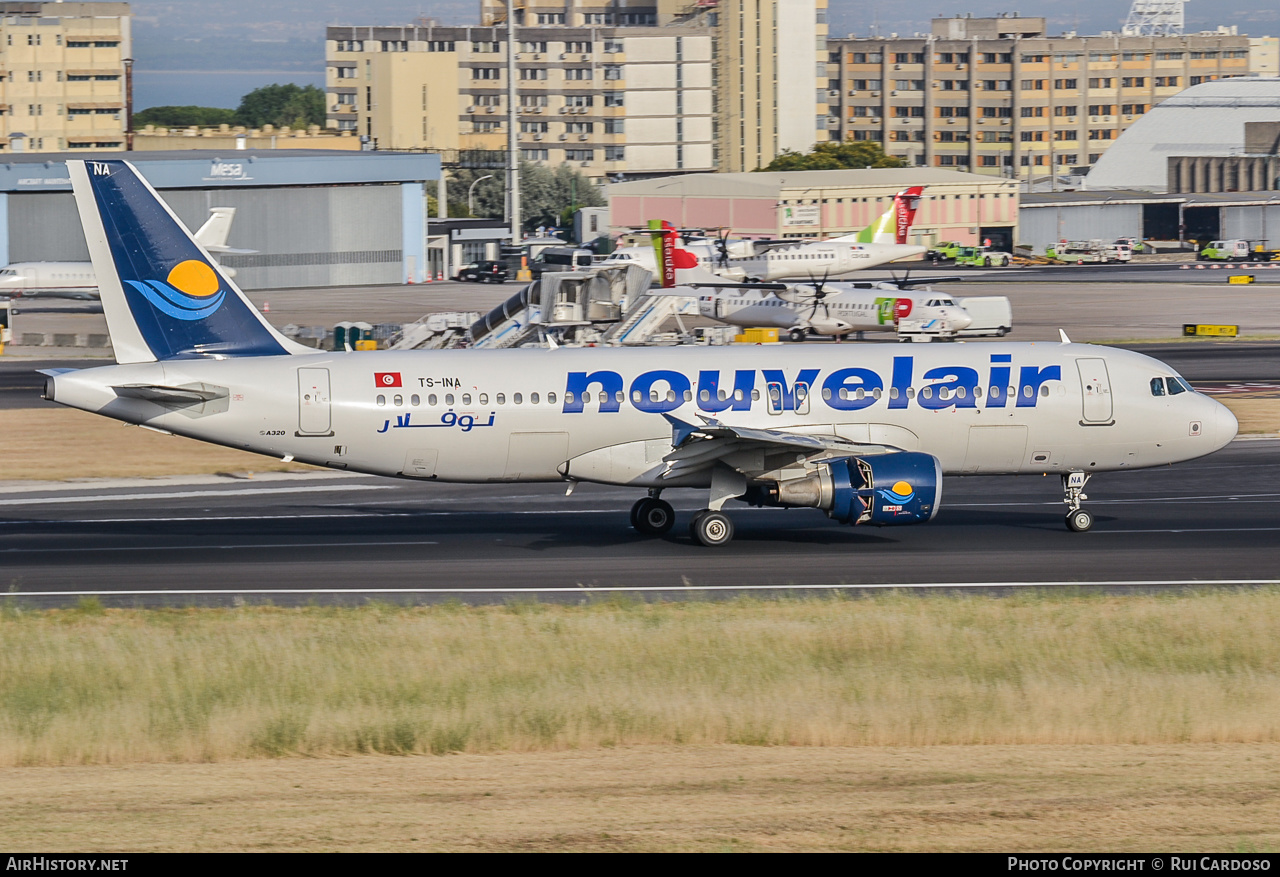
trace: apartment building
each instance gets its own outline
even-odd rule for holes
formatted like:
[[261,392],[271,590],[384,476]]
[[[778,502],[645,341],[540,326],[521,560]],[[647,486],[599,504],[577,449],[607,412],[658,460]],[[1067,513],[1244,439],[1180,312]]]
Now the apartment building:
[[[577,165],[594,178],[659,175],[712,169],[711,36],[699,26],[610,28],[560,26],[517,28],[518,134],[522,158],[536,163]],[[328,126],[370,137],[381,148],[507,149],[507,111],[506,26],[496,27],[329,27],[327,35]]]
[[103,150],[126,149],[126,72],[124,60],[131,57],[130,12],[128,3],[44,3],[0,2],[0,152]]
[[909,164],[1028,179],[1049,174],[1086,171],[1126,129],[1158,103],[1190,86],[1218,79],[1249,75],[1250,39],[1227,32],[1168,36],[1123,37],[1118,34],[1046,36],[1044,18],[935,18],[929,35],[830,39],[828,92],[830,123],[843,139],[880,141],[888,153],[904,158]]
[[[712,90],[714,100],[713,165],[722,172],[750,171],[766,165],[782,151],[808,152],[817,141],[840,136],[827,122],[827,0],[613,0],[519,0],[515,5],[517,25],[539,29],[608,25],[616,28],[702,26],[713,39]],[[506,0],[481,0],[481,18],[484,25],[505,22]]]

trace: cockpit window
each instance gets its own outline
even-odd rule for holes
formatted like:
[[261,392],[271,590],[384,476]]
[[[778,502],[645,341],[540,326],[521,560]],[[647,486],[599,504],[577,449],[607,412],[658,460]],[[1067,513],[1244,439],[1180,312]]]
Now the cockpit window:
[[1167,387],[1167,394],[1171,396],[1187,392],[1195,392],[1193,388],[1183,379],[1179,377],[1169,377],[1165,378],[1152,378],[1150,384],[1152,395],[1158,397],[1165,396]]

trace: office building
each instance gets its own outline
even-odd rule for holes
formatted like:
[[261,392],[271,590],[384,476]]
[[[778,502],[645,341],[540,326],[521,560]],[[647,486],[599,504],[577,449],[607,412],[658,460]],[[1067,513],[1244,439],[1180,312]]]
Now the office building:
[[[521,156],[528,161],[550,165],[573,164],[595,179],[660,175],[713,168],[712,37],[698,25],[614,27],[567,26],[517,28],[518,121]],[[326,52],[329,126],[368,137],[378,148],[507,149],[506,25],[485,27],[329,27]]]
[[44,3],[0,2],[0,43],[5,57],[0,77],[0,152],[46,151],[121,150],[126,149],[127,58],[131,58],[130,11],[128,3]]
[[1192,85],[1249,74],[1250,40],[1227,30],[1189,35],[1128,37],[1117,34],[1047,36],[1044,18],[1011,17],[934,19],[930,35],[830,39],[829,94],[832,124],[839,126],[841,139],[877,141],[912,165],[956,169],[1028,180],[1054,173],[1084,173],[1122,133],[1155,106]]

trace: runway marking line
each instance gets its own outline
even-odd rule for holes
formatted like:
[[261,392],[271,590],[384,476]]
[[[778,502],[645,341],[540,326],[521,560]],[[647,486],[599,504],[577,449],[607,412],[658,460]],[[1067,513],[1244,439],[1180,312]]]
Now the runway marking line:
[[238,595],[405,594],[498,594],[621,592],[759,591],[794,590],[857,590],[934,589],[1107,587],[1155,587],[1211,585],[1264,586],[1280,584],[1280,579],[1227,579],[1223,580],[1134,580],[1014,582],[989,582],[850,584],[710,585],[685,584],[666,586],[593,586],[587,585],[522,588],[391,588],[229,589],[100,590],[10,592],[9,596],[176,596]]
[[331,486],[312,485],[307,486],[247,488],[230,490],[187,491],[66,497],[44,497],[0,500],[0,506],[76,504],[81,503],[135,501],[157,499],[178,499],[208,497],[317,492],[356,491],[393,489],[396,485],[350,485],[338,488]]

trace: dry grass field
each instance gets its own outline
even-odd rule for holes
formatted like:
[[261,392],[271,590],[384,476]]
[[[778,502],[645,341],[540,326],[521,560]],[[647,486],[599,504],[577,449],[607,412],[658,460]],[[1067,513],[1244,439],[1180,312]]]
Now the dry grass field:
[[[5,462],[0,480],[50,480],[239,472],[301,471],[312,467],[216,446],[181,437],[161,434],[72,409],[19,409],[0,412],[0,456]],[[1240,419],[1240,434],[1275,434],[1280,431],[1280,399],[1230,399],[1222,399]]]
[[1092,745],[881,747],[761,747],[720,744],[479,755],[293,758],[209,764],[0,769],[0,848],[47,851],[820,851],[1087,851],[1274,852],[1280,849],[1280,745],[1270,744]]
[[74,409],[39,408],[0,411],[0,458],[5,462],[0,480],[49,480],[133,477],[181,474],[210,474],[225,472],[299,471],[313,467],[213,445],[186,438],[154,432]]
[[650,604],[611,599],[578,607],[517,602],[504,607],[367,607],[356,609],[101,610],[92,599],[79,609],[30,613],[7,608],[0,632],[0,766],[206,762],[291,756],[524,752],[674,744],[735,744],[769,746],[908,746],[974,744],[1065,744],[1280,743],[1280,589],[1162,596],[1025,595],[1005,598],[908,596]]
[[139,611],[103,610],[90,600],[74,610],[26,612],[9,605],[0,619],[0,847],[45,850],[937,850],[1276,850],[1280,836],[1280,590],[1120,596],[907,597],[661,604],[609,601],[579,606],[540,605]]

